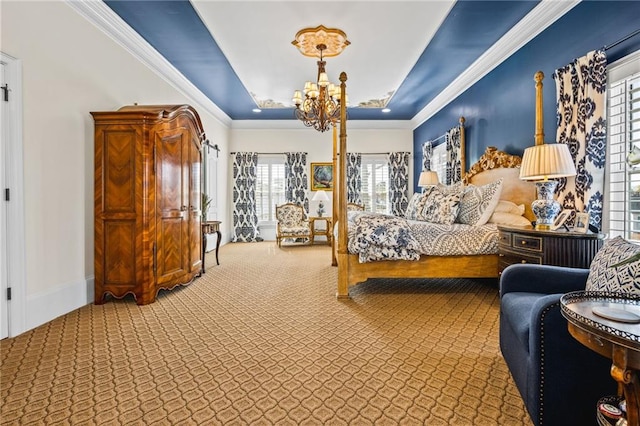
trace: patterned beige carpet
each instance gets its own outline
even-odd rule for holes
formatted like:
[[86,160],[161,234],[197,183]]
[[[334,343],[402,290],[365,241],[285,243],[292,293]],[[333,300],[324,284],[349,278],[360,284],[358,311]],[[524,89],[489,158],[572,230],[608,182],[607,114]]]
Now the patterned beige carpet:
[[337,269],[330,266],[329,246],[302,246],[277,248],[275,242],[227,244],[220,249],[220,266],[208,255],[208,272],[192,284],[171,292],[162,292],[157,302],[140,308],[130,299],[86,306],[17,337],[1,341],[1,424],[123,424],[130,425],[221,424],[292,425],[296,424],[413,425],[530,425],[530,421],[498,349],[498,297],[495,281],[451,280],[373,280],[352,289],[352,300],[344,302],[335,300]]

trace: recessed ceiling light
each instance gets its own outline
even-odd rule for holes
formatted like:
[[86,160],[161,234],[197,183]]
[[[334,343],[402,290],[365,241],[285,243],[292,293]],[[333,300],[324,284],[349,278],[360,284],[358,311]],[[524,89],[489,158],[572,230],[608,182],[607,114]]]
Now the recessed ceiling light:
[[262,110],[258,108],[254,108],[252,111],[255,113],[259,113],[263,111]]
[[388,113],[392,111],[388,108],[386,108],[382,109],[383,114],[384,113]]

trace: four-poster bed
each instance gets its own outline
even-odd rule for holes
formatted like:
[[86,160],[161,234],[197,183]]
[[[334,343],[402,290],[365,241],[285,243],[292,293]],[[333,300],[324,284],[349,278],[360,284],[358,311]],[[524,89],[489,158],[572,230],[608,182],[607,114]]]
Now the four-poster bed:
[[[399,277],[422,278],[444,278],[449,277],[472,278],[493,278],[498,276],[498,253],[475,255],[438,256],[422,255],[419,260],[389,260],[360,263],[358,255],[348,252],[348,228],[346,182],[346,155],[337,155],[347,152],[346,111],[345,97],[347,76],[344,72],[340,74],[341,87],[341,107],[339,144],[337,144],[334,131],[334,221],[338,226],[338,237],[333,239],[333,264],[338,266],[338,279],[337,298],[349,298],[349,286],[365,281],[369,278],[395,278]],[[530,182],[524,182],[519,179],[519,171],[520,157],[509,155],[490,146],[478,162],[471,166],[466,175],[462,169],[464,183],[482,186],[496,181],[502,178],[503,182],[500,200],[507,200],[519,205],[524,204],[526,208],[525,217],[532,220],[533,216],[529,206],[535,197],[535,186]],[[464,140],[464,119],[461,119],[461,139]],[[464,167],[464,148],[462,154],[462,167]]]

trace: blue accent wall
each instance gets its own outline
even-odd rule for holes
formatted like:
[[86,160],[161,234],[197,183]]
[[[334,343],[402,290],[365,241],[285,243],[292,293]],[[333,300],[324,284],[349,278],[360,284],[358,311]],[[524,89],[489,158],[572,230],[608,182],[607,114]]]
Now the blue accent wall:
[[[445,107],[414,130],[414,188],[417,183],[422,166],[422,144],[443,134],[458,123],[460,115],[466,118],[466,168],[478,160],[488,146],[495,146],[512,154],[522,155],[524,149],[534,144],[535,122],[535,91],[534,74],[540,70],[545,74],[543,96],[545,142],[555,141],[556,127],[555,82],[552,77],[554,71],[591,51],[608,46],[640,28],[640,1],[583,1]],[[640,34],[606,51],[609,64],[640,49]]]

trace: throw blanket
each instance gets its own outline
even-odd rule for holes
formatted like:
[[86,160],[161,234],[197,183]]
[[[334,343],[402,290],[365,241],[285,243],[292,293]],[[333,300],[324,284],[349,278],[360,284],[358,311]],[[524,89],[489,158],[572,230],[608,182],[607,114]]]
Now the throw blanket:
[[[394,218],[399,220],[397,231],[399,237],[402,232],[402,240],[408,229],[409,238],[413,240],[406,245],[412,250],[416,250],[420,255],[435,256],[484,255],[498,253],[498,231],[496,223],[490,223],[480,226],[474,226],[456,223],[449,225],[436,224],[422,221],[417,221],[400,218]],[[358,233],[361,227],[357,226],[356,222],[361,215],[378,218],[384,223],[389,222],[388,218],[393,216],[351,210],[348,214],[348,251],[352,254],[359,254],[361,237]],[[385,257],[381,254],[376,254],[373,259],[390,259],[407,254],[401,250],[400,253],[394,253],[390,255],[395,257]],[[369,250],[372,236],[368,236],[363,239],[368,242],[363,244],[366,250]],[[370,256],[370,253],[365,253],[360,257],[361,262]],[[365,222],[371,222],[373,219],[364,219]],[[414,258],[412,252],[408,257]],[[374,248],[378,245],[376,241]]]
[[418,260],[420,256],[418,242],[412,237],[408,221],[403,218],[395,216],[378,214],[360,214],[354,217],[355,233],[355,238],[349,238],[349,252],[358,253],[360,263],[382,260]]

